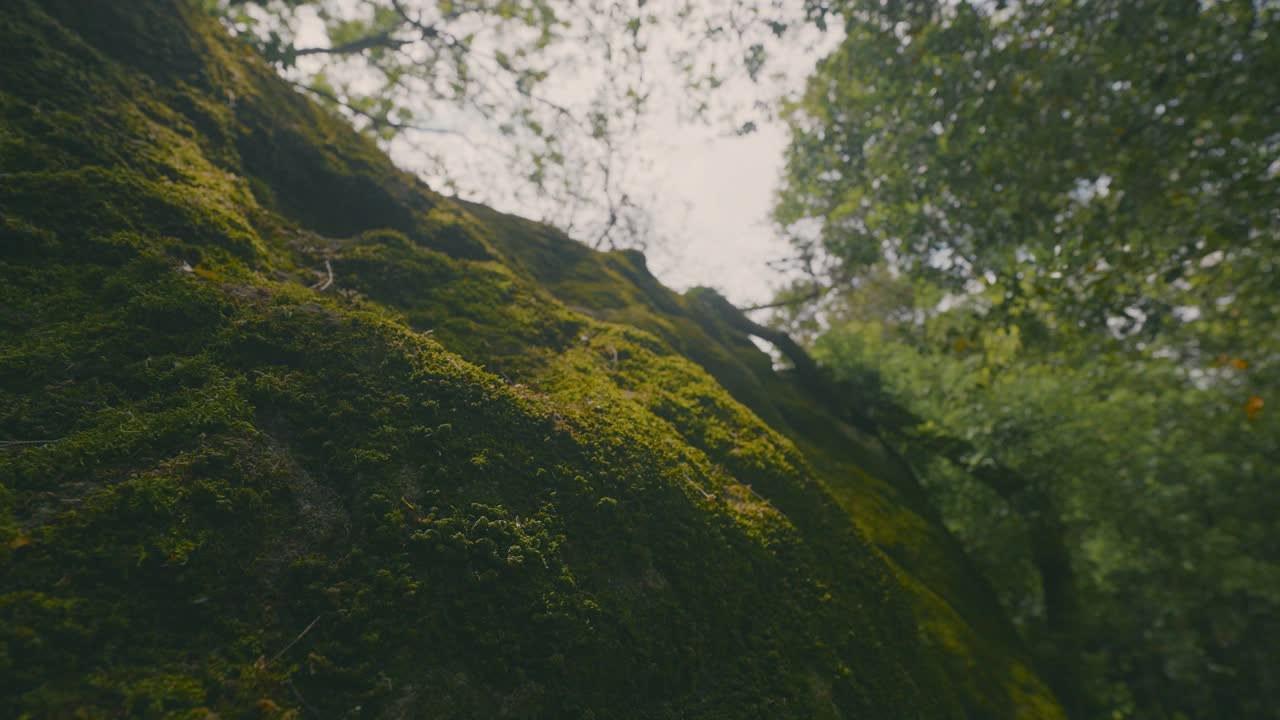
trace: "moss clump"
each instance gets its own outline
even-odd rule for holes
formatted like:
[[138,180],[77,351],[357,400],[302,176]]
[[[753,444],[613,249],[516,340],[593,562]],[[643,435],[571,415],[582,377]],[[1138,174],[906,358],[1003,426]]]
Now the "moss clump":
[[957,718],[970,703],[943,684],[938,650],[919,643],[912,608],[922,594],[859,531],[822,448],[797,447],[806,414],[745,340],[654,283],[637,254],[594,254],[543,227],[442,198],[394,168],[371,144],[298,96],[183,1],[94,4],[17,0],[0,7],[0,52],[23,61],[0,63],[0,469],[0,701],[21,717],[318,717]]

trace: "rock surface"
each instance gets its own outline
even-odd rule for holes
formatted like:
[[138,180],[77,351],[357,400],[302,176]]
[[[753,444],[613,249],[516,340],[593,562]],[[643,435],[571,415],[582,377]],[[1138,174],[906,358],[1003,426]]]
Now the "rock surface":
[[0,6],[0,679],[0,705],[27,717],[1062,718],[987,589],[922,498],[907,465],[835,416],[728,321],[736,311],[709,290],[678,295],[657,284],[636,252],[596,253],[545,226],[440,196],[394,166],[373,144],[299,95],[189,4],[177,1],[11,0]]

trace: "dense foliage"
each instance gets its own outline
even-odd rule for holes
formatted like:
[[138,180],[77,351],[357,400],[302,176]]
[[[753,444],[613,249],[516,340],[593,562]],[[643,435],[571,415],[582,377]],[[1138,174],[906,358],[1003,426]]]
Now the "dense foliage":
[[[810,273],[784,294],[785,320],[814,340],[819,355],[871,403],[910,408],[918,421],[898,428],[898,441],[928,460],[924,475],[952,527],[980,560],[1063,695],[1082,717],[1269,717],[1280,700],[1273,649],[1280,645],[1280,549],[1274,535],[1280,421],[1271,405],[1280,402],[1280,100],[1280,7],[1273,2],[1138,2],[880,3],[849,10],[846,43],[822,63],[792,109],[787,181],[775,214]],[[1011,483],[983,482],[980,470],[995,463],[1010,470]],[[939,437],[963,440],[963,456],[936,452]],[[1044,551],[1047,542],[1066,550],[1067,559]]]

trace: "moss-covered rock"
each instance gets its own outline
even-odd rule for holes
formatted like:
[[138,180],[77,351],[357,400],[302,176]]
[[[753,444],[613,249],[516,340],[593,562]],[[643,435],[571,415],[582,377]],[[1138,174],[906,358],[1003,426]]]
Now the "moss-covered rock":
[[722,322],[706,294],[675,295],[656,283],[636,253],[596,253],[543,226],[442,197],[394,167],[371,143],[301,97],[183,1],[86,2],[13,0],[0,7],[0,705],[23,717],[335,717],[832,718],[1061,717],[982,585],[914,491],[909,471],[777,373],[747,337]]

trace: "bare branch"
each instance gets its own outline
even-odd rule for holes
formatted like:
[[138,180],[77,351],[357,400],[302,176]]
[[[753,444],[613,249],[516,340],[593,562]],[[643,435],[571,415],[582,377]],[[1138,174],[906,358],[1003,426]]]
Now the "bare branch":
[[[605,241],[609,239],[609,235],[618,222],[618,215],[615,209],[610,207],[608,220],[602,231],[593,243],[592,248],[598,250]],[[616,249],[614,243],[610,239],[610,249]]]
[[267,665],[272,664],[289,650],[307,634],[311,631],[322,617],[318,615],[305,629],[267,662]]
[[444,128],[438,128],[405,123],[400,123],[364,110],[339,97],[334,93],[299,82],[290,80],[290,84],[296,87],[342,107],[356,115],[366,119],[376,128],[387,128],[398,131],[410,131],[457,136],[465,140],[470,141],[464,134],[458,131]]
[[0,449],[5,449],[35,445],[45,445],[55,443],[60,441],[64,438],[56,439],[24,440],[0,440]]
[[[401,17],[402,21],[419,32],[423,40],[430,41],[439,39],[444,40],[446,45],[467,51],[471,50],[469,45],[455,36],[436,27],[422,22],[420,18],[411,16],[401,0],[391,0],[391,4],[396,13]],[[456,17],[456,14],[450,14],[447,18]]]
[[831,285],[816,286],[813,290],[802,295],[778,300],[773,302],[749,306],[740,309],[744,312],[751,312],[760,310],[771,309],[801,305],[820,299],[833,289]]
[[372,48],[382,48],[397,49],[414,41],[397,39],[392,36],[392,31],[387,31],[330,47],[309,47],[295,49],[294,54],[299,57],[319,54],[334,55],[341,55],[356,54]]

